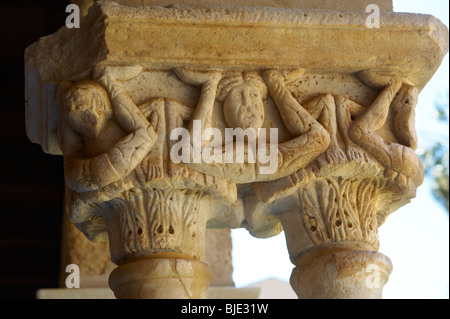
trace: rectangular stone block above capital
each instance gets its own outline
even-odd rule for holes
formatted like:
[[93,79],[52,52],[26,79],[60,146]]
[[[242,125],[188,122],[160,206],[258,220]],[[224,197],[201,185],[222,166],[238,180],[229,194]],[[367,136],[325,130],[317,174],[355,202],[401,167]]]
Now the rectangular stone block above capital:
[[[448,50],[448,30],[437,18],[425,15],[380,12],[380,28],[369,28],[366,22],[370,13],[363,11],[347,11],[349,1],[341,1],[340,11],[304,9],[303,4],[314,2],[291,1],[293,9],[269,7],[244,7],[199,5],[194,6],[182,5],[136,7],[121,5],[112,1],[97,1],[87,16],[83,18],[79,29],[63,27],[55,34],[42,38],[27,49],[25,55],[27,134],[32,141],[41,144],[47,153],[60,154],[54,135],[57,129],[54,119],[60,117],[56,101],[56,84],[62,81],[75,81],[91,77],[94,67],[104,65],[140,65],[151,70],[169,70],[180,66],[201,69],[218,68],[224,70],[307,69],[311,72],[350,74],[363,70],[395,72],[420,90],[431,78]],[[384,1],[381,9],[389,11],[389,3]],[[129,1],[130,5],[138,5],[143,1]],[[330,1],[317,1],[324,4],[328,5]],[[152,5],[151,1],[141,3]]]
[[138,64],[154,69],[169,69],[179,66],[198,68],[245,69],[300,68],[329,72],[351,73],[367,69],[396,71],[421,89],[436,70],[447,50],[448,31],[442,23],[433,16],[380,12],[380,28],[369,28],[366,23],[369,14],[364,11],[345,11],[286,9],[263,7],[238,7],[174,5],[167,7],[139,7],[123,6],[111,1],[99,1],[90,10],[90,14],[82,20],[80,29],[70,29],[63,27],[55,34],[43,38],[28,48],[25,57],[27,70],[37,69],[42,81],[55,83],[61,80],[76,80],[90,74],[93,67],[99,64]]
[[375,4],[383,11],[387,12],[392,11],[392,0],[310,0],[228,0],[114,0],[119,4],[138,7],[143,6],[168,6],[176,4],[195,5],[207,5],[248,6],[271,7],[285,8],[308,9],[346,10],[357,11],[365,11],[366,7],[371,4]]

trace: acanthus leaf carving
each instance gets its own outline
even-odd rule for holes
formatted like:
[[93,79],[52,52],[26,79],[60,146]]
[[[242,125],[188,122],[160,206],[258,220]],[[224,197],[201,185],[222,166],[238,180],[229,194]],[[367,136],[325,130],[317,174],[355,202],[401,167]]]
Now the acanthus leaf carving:
[[376,250],[378,247],[377,224],[376,213],[378,208],[374,205],[377,201],[375,191],[377,186],[373,179],[367,179],[359,181],[336,178],[331,178],[327,179],[320,179],[311,183],[299,191],[300,200],[306,229],[315,245],[319,246],[329,243],[362,242],[367,243]]

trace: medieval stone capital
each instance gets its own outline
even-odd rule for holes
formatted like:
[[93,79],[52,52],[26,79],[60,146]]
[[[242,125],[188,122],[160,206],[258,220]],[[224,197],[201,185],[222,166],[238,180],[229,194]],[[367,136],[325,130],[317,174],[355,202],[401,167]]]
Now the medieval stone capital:
[[[290,282],[300,298],[379,298],[392,267],[388,258],[378,253],[378,228],[392,212],[410,201],[423,180],[423,166],[415,150],[417,146],[414,112],[419,93],[437,69],[448,49],[448,30],[432,16],[392,13],[388,1],[382,1],[381,28],[368,28],[365,7],[352,11],[343,5],[339,8],[312,7],[308,1],[267,1],[265,6],[241,6],[231,0],[228,6],[205,3],[150,1],[139,4],[125,1],[96,1],[82,21],[80,29],[63,28],[31,45],[26,52],[27,133],[31,141],[41,144],[45,152],[63,156],[69,218],[91,241],[109,241],[112,261],[119,266],[110,276],[110,286],[119,298],[203,298],[212,276],[204,262],[205,229],[246,227],[255,237],[270,237],[284,230],[292,262],[296,265]],[[383,273],[375,288],[367,277],[367,268]]]

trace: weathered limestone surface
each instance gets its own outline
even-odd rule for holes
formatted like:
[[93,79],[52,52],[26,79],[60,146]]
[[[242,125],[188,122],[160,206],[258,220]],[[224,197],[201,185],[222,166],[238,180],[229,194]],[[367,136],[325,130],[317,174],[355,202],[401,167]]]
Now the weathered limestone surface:
[[[127,2],[130,6],[108,1],[97,1],[83,20],[80,29],[62,29],[30,46],[26,52],[27,133],[31,140],[42,145],[44,152],[64,155],[69,218],[91,241],[109,241],[111,260],[119,266],[110,276],[110,286],[119,298],[202,298],[213,276],[204,259],[206,228],[247,228],[255,237],[270,237],[284,230],[291,259],[296,266],[291,278],[291,284],[300,298],[379,298],[392,267],[388,258],[376,252],[379,246],[377,229],[393,211],[410,201],[423,180],[423,165],[415,152],[417,141],[414,125],[414,111],[419,93],[438,67],[448,49],[448,30],[432,16],[382,12],[380,29],[366,27],[366,10],[346,11],[348,1],[339,2],[339,10],[312,10],[309,1],[276,2],[278,8],[265,6],[224,6],[217,2],[192,6],[188,3],[156,6],[150,1]],[[245,131],[247,135],[226,137],[230,129]],[[382,2],[382,10],[391,11],[388,2]]]
[[[439,21],[428,15],[381,13],[382,29],[368,29],[365,24],[367,12],[343,12],[308,10],[288,10],[269,8],[244,8],[198,7],[194,9],[184,6],[135,8],[99,1],[100,6],[94,6],[90,15],[82,21],[83,28],[77,29],[63,28],[53,36],[43,38],[27,50],[26,57],[28,103],[31,109],[40,111],[28,112],[27,131],[31,140],[43,145],[45,152],[61,154],[55,135],[59,109],[55,106],[55,84],[63,80],[76,81],[90,76],[94,67],[100,64],[138,64],[151,69],[168,69],[179,66],[205,69],[217,67],[231,69],[280,68],[279,62],[283,60],[283,67],[290,69],[300,67],[319,72],[349,74],[365,69],[392,70],[411,81],[420,91],[434,73],[447,49],[447,30]],[[77,60],[72,59],[72,55],[77,55]]]
[[224,287],[234,287],[234,284],[232,276],[233,270],[231,252],[232,254],[232,248],[231,233],[229,229],[207,229],[206,233],[205,254],[204,262],[209,265],[212,271],[213,275],[211,286]]
[[[62,250],[60,287],[65,287],[65,280],[69,274],[65,272],[66,265],[75,264],[79,266],[80,272],[80,288],[107,288],[109,275],[117,266],[111,262],[108,242],[93,242],[88,240],[68,219],[66,211],[63,218]],[[232,276],[233,269],[231,255],[232,248],[230,230],[226,229],[207,229],[205,243],[205,257],[204,261],[211,269],[213,276],[211,283],[211,287],[234,287]],[[242,293],[238,296],[245,296]]]
[[[37,291],[36,298],[41,299],[115,299],[115,295],[110,288],[82,288],[78,289],[56,288],[51,288],[49,289],[41,289]],[[233,299],[258,299],[261,295],[261,288],[257,287],[240,288],[228,287],[210,287],[206,294],[206,299],[224,299],[228,300]],[[270,290],[267,294],[271,294]]]
[[61,251],[62,255],[61,262],[60,287],[65,287],[65,280],[69,274],[65,272],[66,265],[75,264],[79,266],[80,274],[80,288],[99,288],[108,287],[108,278],[113,269],[118,267],[110,261],[109,245],[107,241],[94,243],[86,238],[68,219],[68,212],[65,212],[63,219],[62,238],[62,247]]
[[117,3],[126,5],[139,7],[142,6],[168,6],[177,4],[194,5],[210,5],[245,6],[273,7],[282,8],[315,9],[339,10],[364,11],[369,4],[377,4],[380,8],[381,11],[392,11],[392,0],[379,0],[375,1],[365,0],[286,0],[246,0],[242,1],[236,0],[116,0]]
[[382,296],[382,290],[387,281],[392,269],[392,265],[389,259],[383,255],[373,251],[359,251],[339,251],[321,255],[304,264],[297,266],[294,270],[291,279],[291,284],[300,299],[315,299],[319,298],[334,299],[380,299]]

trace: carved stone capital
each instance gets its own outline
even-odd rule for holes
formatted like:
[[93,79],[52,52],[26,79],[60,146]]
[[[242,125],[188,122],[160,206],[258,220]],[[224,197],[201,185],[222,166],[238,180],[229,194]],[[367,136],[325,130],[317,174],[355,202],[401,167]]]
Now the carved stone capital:
[[[389,274],[389,261],[375,253],[378,248],[377,229],[391,212],[410,201],[423,179],[423,166],[415,151],[417,140],[414,125],[414,110],[419,92],[437,69],[448,48],[448,32],[440,22],[428,16],[382,12],[383,28],[377,30],[366,28],[366,12],[288,9],[265,7],[187,6],[126,6],[110,1],[97,1],[82,22],[80,31],[64,28],[29,47],[26,54],[27,131],[31,140],[41,144],[45,152],[63,155],[70,219],[91,241],[109,240],[112,260],[120,266],[109,280],[118,297],[159,298],[202,297],[211,277],[203,262],[205,229],[246,227],[255,237],[270,237],[284,229],[292,261],[296,264],[292,284],[300,297],[327,297],[316,291],[323,283],[308,283],[321,268],[337,290],[351,282],[339,281],[329,265],[333,263],[346,274],[355,266],[362,277],[362,268],[373,264]],[[336,293],[336,297],[354,297],[360,295]],[[381,296],[380,291],[359,296]],[[316,287],[304,292],[305,283]],[[174,280],[175,273],[183,279]]]

